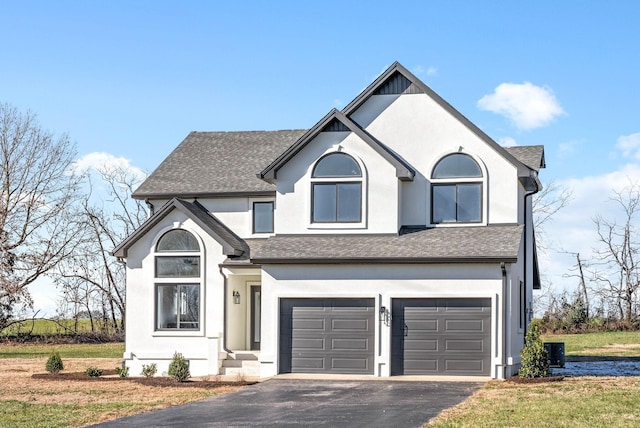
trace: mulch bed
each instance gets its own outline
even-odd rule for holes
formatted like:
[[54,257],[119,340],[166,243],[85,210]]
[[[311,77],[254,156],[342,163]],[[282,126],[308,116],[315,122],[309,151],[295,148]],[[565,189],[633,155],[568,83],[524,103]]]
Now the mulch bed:
[[557,382],[561,381],[566,377],[561,375],[553,376],[538,377],[530,378],[520,377],[518,374],[507,379],[506,381],[519,384],[537,384],[542,383]]
[[194,387],[210,389],[226,386],[246,386],[258,383],[254,381],[226,381],[204,380],[188,380],[184,382],[178,382],[174,379],[169,377],[125,377],[125,378],[117,376],[115,370],[103,370],[103,375],[99,377],[90,377],[84,372],[75,372],[51,374],[52,373],[38,373],[31,376],[34,379],[57,381],[66,380],[96,382],[133,382],[148,386],[165,387]]

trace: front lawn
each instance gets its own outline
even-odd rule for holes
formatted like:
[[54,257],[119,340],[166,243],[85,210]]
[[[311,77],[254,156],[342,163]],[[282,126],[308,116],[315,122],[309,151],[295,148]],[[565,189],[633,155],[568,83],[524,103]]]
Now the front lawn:
[[568,356],[596,356],[629,357],[636,356],[640,357],[640,331],[626,331],[624,332],[604,332],[577,334],[547,335],[542,336],[543,342],[565,342],[565,354]]
[[640,425],[640,377],[576,377],[557,382],[533,384],[523,384],[501,381],[490,381],[486,386],[460,405],[444,411],[425,426],[431,427],[593,427],[598,426],[621,427],[636,427]]

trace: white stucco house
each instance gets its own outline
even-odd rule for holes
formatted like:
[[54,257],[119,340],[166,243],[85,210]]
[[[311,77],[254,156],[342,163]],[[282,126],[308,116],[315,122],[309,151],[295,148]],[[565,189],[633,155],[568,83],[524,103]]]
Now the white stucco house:
[[517,373],[527,324],[532,314],[532,290],[540,287],[532,218],[532,195],[541,189],[537,171],[545,166],[543,146],[503,148],[406,69],[396,62],[343,109],[331,111],[309,130],[238,132],[191,132],[134,193],[134,197],[148,202],[150,218],[112,252],[127,263],[127,314],[125,363],[136,376],[144,364],[156,363],[162,373],[176,350],[188,358],[193,376],[240,372],[266,377],[284,373],[361,374],[382,377],[401,375],[471,375],[502,379]]

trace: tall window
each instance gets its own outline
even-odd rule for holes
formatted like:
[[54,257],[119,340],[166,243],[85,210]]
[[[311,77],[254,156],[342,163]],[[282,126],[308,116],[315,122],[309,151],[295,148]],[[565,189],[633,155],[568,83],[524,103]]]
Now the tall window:
[[272,233],[274,230],[274,201],[270,201],[266,202],[253,202],[253,233]]
[[362,207],[362,174],[359,165],[350,155],[335,152],[322,157],[315,166],[312,175],[312,223],[337,223],[360,222],[362,217],[361,213]]
[[432,174],[432,223],[436,224],[443,223],[470,223],[482,221],[482,173],[480,167],[470,156],[460,153],[456,153],[446,156],[437,163]]
[[156,288],[156,330],[198,330],[200,325],[200,292],[201,282],[200,247],[195,237],[190,233],[181,229],[174,229],[164,234],[159,240],[156,246],[155,266]]

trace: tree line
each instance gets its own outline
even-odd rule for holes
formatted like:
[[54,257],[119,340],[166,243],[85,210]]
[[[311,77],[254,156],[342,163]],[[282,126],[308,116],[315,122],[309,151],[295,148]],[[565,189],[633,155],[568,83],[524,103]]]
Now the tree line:
[[[639,329],[640,325],[640,303],[638,293],[640,286],[640,237],[638,229],[638,215],[640,215],[640,184],[631,181],[621,190],[612,190],[609,200],[614,209],[608,218],[600,214],[591,219],[596,238],[591,252],[587,254],[562,250],[574,260],[573,264],[563,276],[569,285],[573,284],[578,286],[555,293],[549,291],[543,292],[540,300],[544,306],[541,328],[546,331],[559,332],[572,332]],[[556,193],[556,199],[551,205],[565,207],[571,197],[569,193]]]
[[91,331],[123,333],[126,324],[125,279],[124,266],[108,253],[147,218],[144,205],[130,197],[133,190],[140,182],[140,177],[117,165],[104,164],[95,168],[82,170],[76,162],[76,148],[66,133],[58,136],[41,128],[33,112],[22,112],[8,104],[0,104],[0,332],[23,318],[34,307],[29,288],[39,279],[45,277],[56,286],[60,297],[56,317],[76,320],[76,327],[80,318],[89,318]]
[[[106,164],[84,171],[76,162],[76,150],[67,133],[57,136],[42,129],[33,113],[20,111],[8,104],[0,104],[0,332],[26,315],[34,307],[29,288],[39,278],[46,277],[55,285],[60,296],[56,317],[60,319],[89,320],[92,331],[123,333],[126,324],[125,267],[108,252],[145,221],[147,213],[143,202],[131,198],[132,191],[141,183],[143,177],[117,165]],[[545,304],[542,329],[570,331],[590,329],[637,328],[639,323],[638,290],[640,286],[640,239],[636,225],[640,204],[640,185],[631,183],[623,191],[613,191],[611,199],[622,214],[615,218],[595,217],[592,224],[597,234],[596,250],[589,256],[568,252],[575,260],[574,266],[566,273],[565,279],[579,284],[575,292],[543,292],[541,301]],[[549,183],[533,200],[536,239],[540,252],[546,249],[544,227],[557,213],[570,203],[571,193],[555,183]]]

